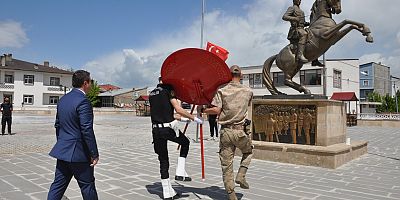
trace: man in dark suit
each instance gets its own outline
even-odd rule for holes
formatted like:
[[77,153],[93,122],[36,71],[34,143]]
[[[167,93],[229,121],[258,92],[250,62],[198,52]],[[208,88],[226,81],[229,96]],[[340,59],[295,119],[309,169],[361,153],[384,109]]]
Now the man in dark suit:
[[73,175],[78,183],[84,200],[97,200],[98,198],[95,186],[94,170],[94,166],[98,163],[99,157],[96,141],[93,129],[93,110],[90,102],[85,94],[90,90],[91,82],[90,73],[83,70],[78,70],[73,75],[72,80],[73,90],[61,98],[58,104],[55,124],[57,141],[49,155],[57,159],[55,178],[50,188],[48,195],[48,200],[60,200],[67,188]]

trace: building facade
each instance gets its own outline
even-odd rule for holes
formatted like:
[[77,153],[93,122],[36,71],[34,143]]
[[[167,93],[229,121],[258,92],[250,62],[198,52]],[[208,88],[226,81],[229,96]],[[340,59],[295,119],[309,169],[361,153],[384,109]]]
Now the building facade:
[[[358,59],[328,59],[326,62],[326,86],[325,88],[327,97],[330,98],[334,92],[354,92],[358,98],[359,96],[359,63]],[[299,72],[292,80],[308,88],[312,94],[324,95],[324,84],[323,68],[321,67],[311,66],[311,64],[305,64]],[[270,94],[266,87],[262,84],[262,70],[263,66],[255,66],[243,67],[242,70],[243,76],[242,83],[249,86],[253,91],[255,97],[259,97]],[[284,73],[274,64],[271,69],[271,75],[277,89],[287,94],[300,94],[299,92],[285,85],[284,84]],[[348,112],[359,111],[357,102],[354,102],[350,104],[350,109]]]
[[100,99],[100,106],[103,107],[123,107],[132,108],[137,103],[136,100],[138,97],[148,95],[147,91],[147,87],[143,88],[138,88],[124,89],[110,90],[106,92],[103,92],[98,95]]
[[54,67],[49,67],[49,62],[45,62],[41,65],[20,60],[12,58],[12,54],[5,54],[1,56],[0,73],[0,96],[1,100],[5,97],[9,97],[15,108],[23,108],[27,109],[42,108],[56,106],[59,100],[63,95],[71,90],[72,86],[72,76],[73,72],[64,70]]
[[366,101],[369,93],[375,92],[381,95],[381,96],[385,96],[387,94],[392,95],[392,85],[390,73],[390,67],[385,66],[379,63],[378,63],[370,62],[372,63],[368,63],[360,65],[360,70],[359,74],[360,78],[360,100],[362,101]]

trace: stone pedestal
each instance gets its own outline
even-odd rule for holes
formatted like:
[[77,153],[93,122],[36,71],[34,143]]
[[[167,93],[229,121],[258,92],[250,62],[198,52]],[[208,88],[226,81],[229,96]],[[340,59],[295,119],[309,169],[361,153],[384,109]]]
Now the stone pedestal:
[[[254,146],[254,158],[259,159],[297,164],[307,165],[330,168],[335,168],[366,153],[367,151],[367,141],[352,141],[351,144],[345,144],[347,127],[346,124],[346,113],[344,103],[339,101],[324,99],[280,99],[274,98],[272,99],[254,99],[252,105],[250,116],[254,119],[261,115],[266,115],[271,112],[283,115],[289,112],[289,110],[298,110],[298,113],[312,113],[316,118],[313,119],[317,127],[312,129],[312,145],[290,144],[294,142],[279,143],[277,142],[257,141],[253,140]],[[253,129],[252,133],[255,133],[255,127],[263,127],[265,122],[260,122],[259,117],[257,122],[253,120]],[[299,137],[304,137],[304,130],[301,129]],[[290,131],[284,137],[290,137]],[[285,135],[279,135],[278,138],[282,137]],[[299,130],[296,131],[299,135]]]

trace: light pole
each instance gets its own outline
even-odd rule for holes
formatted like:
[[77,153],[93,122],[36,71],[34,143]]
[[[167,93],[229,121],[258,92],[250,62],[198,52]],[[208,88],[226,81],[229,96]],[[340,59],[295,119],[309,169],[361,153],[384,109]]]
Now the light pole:
[[323,72],[323,96],[326,96],[327,94],[327,82],[326,78],[327,80],[326,71],[326,61],[325,52],[323,55],[323,65],[324,65],[322,70],[323,70],[322,74]]
[[[398,100],[396,88],[396,81],[392,80],[390,81],[393,81],[393,86],[395,99],[396,107],[396,113],[398,113]],[[390,77],[391,79],[395,79],[400,80],[400,78],[396,77],[395,77],[391,75]]]

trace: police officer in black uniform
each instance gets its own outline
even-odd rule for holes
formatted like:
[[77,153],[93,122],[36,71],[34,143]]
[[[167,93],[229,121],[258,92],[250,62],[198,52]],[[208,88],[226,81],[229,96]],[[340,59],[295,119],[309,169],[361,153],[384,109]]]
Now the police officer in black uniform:
[[[152,125],[152,131],[154,147],[154,150],[158,157],[160,164],[161,181],[163,189],[163,199],[175,199],[180,197],[172,187],[169,177],[169,161],[167,145],[168,140],[172,141],[181,145],[180,154],[178,161],[176,172],[175,180],[184,181],[191,181],[191,178],[187,174],[185,168],[185,162],[189,149],[189,141],[187,137],[177,129],[178,121],[176,120],[185,121],[192,120],[199,124],[203,123],[202,119],[190,114],[180,106],[180,104],[175,96],[172,85],[162,84],[161,77],[159,79],[160,84],[149,94],[149,98],[151,110],[150,110]],[[179,116],[174,117],[174,109],[179,115]]]
[[10,102],[10,100],[7,96],[6,98],[5,96],[4,101],[1,105],[2,119],[2,135],[6,134],[5,133],[5,128],[7,122],[8,131],[9,136],[10,135],[12,134],[11,132],[12,116],[13,106]]

